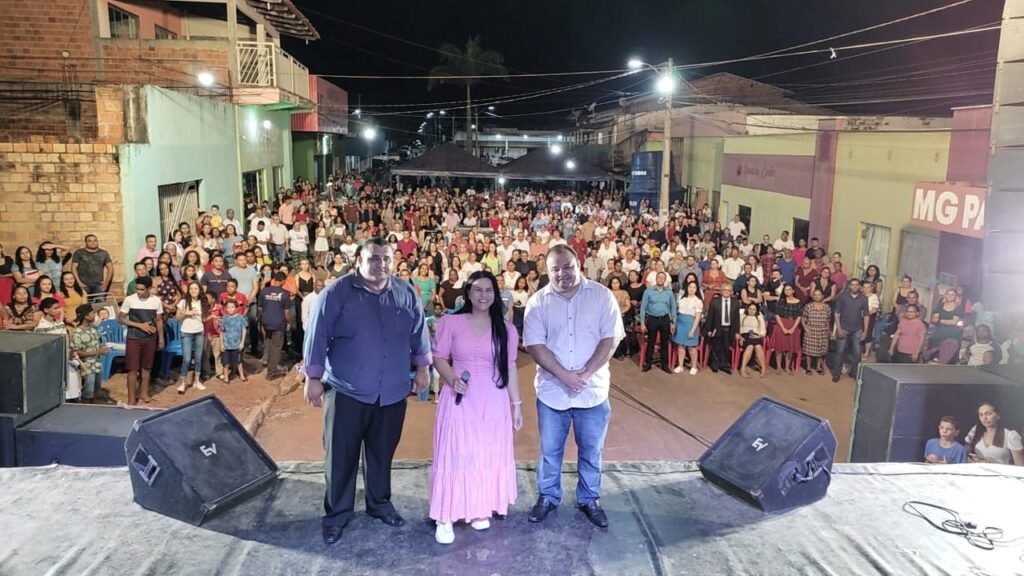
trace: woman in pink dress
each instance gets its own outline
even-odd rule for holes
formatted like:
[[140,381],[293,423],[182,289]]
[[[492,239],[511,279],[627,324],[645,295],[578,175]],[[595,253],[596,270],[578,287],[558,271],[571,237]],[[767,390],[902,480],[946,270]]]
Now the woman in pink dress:
[[[438,321],[434,347],[434,365],[446,385],[441,390],[435,424],[434,455],[429,481],[429,515],[437,524],[435,539],[442,544],[451,544],[454,540],[453,522],[465,520],[476,530],[486,530],[493,512],[504,516],[517,497],[513,433],[521,428],[523,420],[516,368],[518,335],[512,323],[506,320],[495,277],[487,271],[474,272],[466,281],[465,294],[467,304],[454,314],[444,316]],[[468,382],[462,380],[468,373]]]

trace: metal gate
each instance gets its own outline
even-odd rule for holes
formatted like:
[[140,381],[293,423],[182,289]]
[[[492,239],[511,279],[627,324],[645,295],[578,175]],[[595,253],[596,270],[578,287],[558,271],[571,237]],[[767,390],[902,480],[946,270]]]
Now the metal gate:
[[185,222],[192,226],[198,218],[199,208],[198,194],[199,180],[158,186],[158,193],[160,205],[160,222],[162,237],[161,244],[169,240],[173,231],[177,229],[180,223]]

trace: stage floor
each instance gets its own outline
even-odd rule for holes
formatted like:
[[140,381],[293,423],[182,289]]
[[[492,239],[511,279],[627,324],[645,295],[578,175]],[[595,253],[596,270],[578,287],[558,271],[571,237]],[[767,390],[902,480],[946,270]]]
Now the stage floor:
[[909,464],[837,464],[829,494],[822,502],[779,515],[768,516],[709,485],[691,463],[620,463],[608,465],[603,482],[603,503],[612,524],[608,530],[594,529],[573,506],[574,474],[563,475],[567,501],[542,525],[529,524],[526,515],[536,495],[532,472],[525,465],[519,469],[519,501],[507,519],[493,521],[491,529],[481,533],[457,525],[455,545],[441,546],[433,541],[433,524],[426,518],[427,462],[397,462],[394,477],[395,503],[409,523],[397,530],[359,513],[337,545],[327,547],[319,539],[323,480],[319,463],[287,463],[274,487],[198,528],[146,511],[133,503],[127,469],[57,467],[0,469],[0,573],[6,576],[67,575],[271,575],[275,574],[502,575],[796,575],[1024,575],[1024,540],[990,551],[974,548],[963,539],[939,532],[900,509],[906,500],[923,500],[958,510],[964,518],[985,526],[1002,526],[1008,539],[1024,536],[1024,469],[989,465],[930,466]]

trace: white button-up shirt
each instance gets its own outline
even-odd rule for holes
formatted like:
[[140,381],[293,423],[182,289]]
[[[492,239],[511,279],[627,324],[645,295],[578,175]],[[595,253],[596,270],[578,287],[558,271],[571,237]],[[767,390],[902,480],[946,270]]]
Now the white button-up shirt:
[[[623,339],[625,335],[621,314],[611,291],[605,286],[584,278],[577,293],[569,300],[557,293],[550,284],[541,289],[529,299],[526,307],[524,325],[524,346],[545,345],[563,368],[573,371],[583,370],[602,340],[608,338]],[[556,410],[566,410],[570,408],[590,408],[601,404],[608,398],[610,383],[610,371],[607,361],[594,373],[585,389],[574,395],[552,374],[538,365],[535,379],[536,397],[547,406]]]

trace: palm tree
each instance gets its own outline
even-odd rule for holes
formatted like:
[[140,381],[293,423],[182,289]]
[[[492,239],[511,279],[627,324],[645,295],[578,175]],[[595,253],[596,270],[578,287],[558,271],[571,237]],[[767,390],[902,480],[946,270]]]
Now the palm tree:
[[450,43],[442,44],[439,49],[441,56],[439,65],[429,71],[428,91],[438,84],[447,84],[464,85],[466,90],[466,150],[471,152],[470,138],[475,136],[472,130],[472,110],[471,87],[480,81],[479,76],[492,76],[508,81],[508,70],[504,65],[502,55],[494,50],[485,50],[481,45],[479,35],[468,39],[464,50]]

